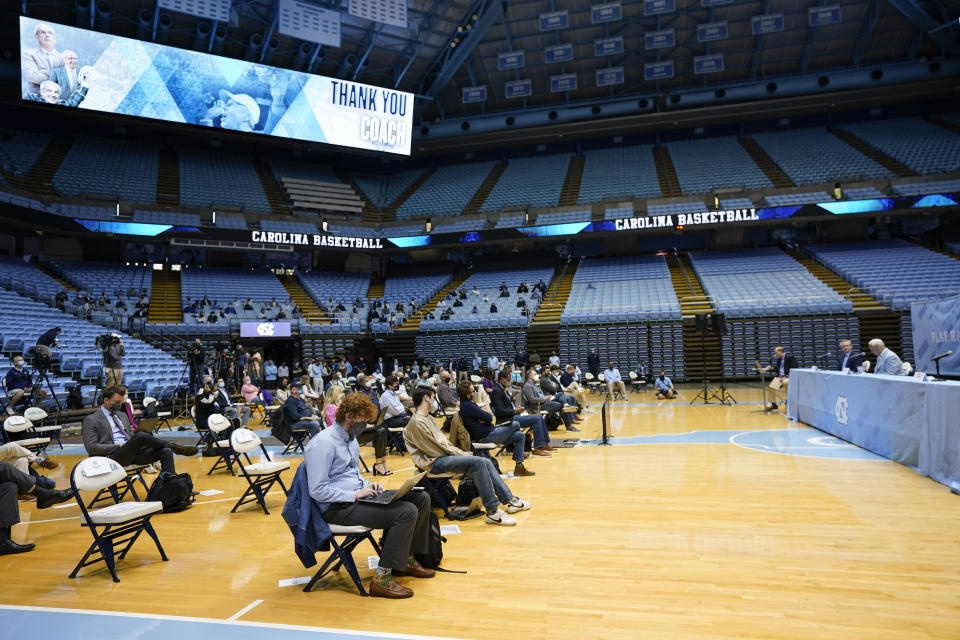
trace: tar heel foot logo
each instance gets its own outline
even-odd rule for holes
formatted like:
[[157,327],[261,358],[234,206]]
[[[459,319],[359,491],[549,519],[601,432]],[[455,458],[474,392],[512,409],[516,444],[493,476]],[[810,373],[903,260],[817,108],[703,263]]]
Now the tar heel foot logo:
[[273,323],[260,323],[257,327],[257,332],[259,336],[266,337],[274,336],[275,330]]
[[843,396],[838,396],[836,401],[835,410],[835,416],[838,423],[845,425],[848,423],[848,398]]

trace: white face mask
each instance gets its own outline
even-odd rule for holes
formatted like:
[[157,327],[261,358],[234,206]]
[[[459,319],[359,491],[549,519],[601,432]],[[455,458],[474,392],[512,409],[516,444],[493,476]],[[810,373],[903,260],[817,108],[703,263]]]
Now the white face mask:
[[438,401],[435,397],[432,401],[431,406],[431,412],[435,412],[438,411],[439,407]]
[[226,385],[225,386],[225,382],[222,382],[222,381],[218,383],[219,388],[224,389]]

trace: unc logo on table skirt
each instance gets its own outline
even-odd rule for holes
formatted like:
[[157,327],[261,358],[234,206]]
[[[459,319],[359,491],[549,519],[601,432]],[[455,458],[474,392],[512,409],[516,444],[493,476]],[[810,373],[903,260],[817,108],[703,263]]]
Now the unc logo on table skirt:
[[849,405],[847,397],[843,396],[837,396],[835,407],[835,415],[837,422],[843,425],[848,425],[848,411]]
[[257,327],[257,332],[260,336],[264,337],[268,337],[273,336],[275,332],[275,328],[273,323],[260,323]]

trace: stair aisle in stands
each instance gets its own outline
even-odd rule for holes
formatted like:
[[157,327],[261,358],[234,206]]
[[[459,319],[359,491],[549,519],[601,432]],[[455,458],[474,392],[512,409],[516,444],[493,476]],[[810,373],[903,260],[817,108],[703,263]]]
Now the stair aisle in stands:
[[313,324],[328,324],[330,321],[326,314],[322,312],[317,304],[295,276],[283,274],[278,276],[279,281],[287,292],[289,296],[300,308],[304,319]]
[[571,158],[558,203],[558,206],[566,206],[575,205],[579,198],[580,189],[585,163],[585,156],[578,155]]
[[180,183],[179,172],[180,168],[179,155],[176,149],[164,148],[159,151],[156,199],[157,204],[164,205],[178,206],[180,201]]
[[174,271],[168,268],[153,272],[150,303],[148,314],[148,323],[180,323],[183,319],[180,280],[180,271]]
[[748,153],[755,163],[763,172],[772,185],[776,188],[788,188],[796,186],[795,184],[786,173],[767,153],[753,138],[739,138],[740,146]]
[[34,266],[63,286],[63,288],[69,291],[76,291],[77,287],[46,265],[42,263],[35,263]]
[[553,279],[534,317],[531,321],[531,327],[546,325],[555,325],[560,323],[560,319],[570,293],[579,262],[579,258],[574,258],[560,269]]
[[931,123],[939,126],[954,133],[960,134],[960,124],[947,120],[938,116],[930,116],[927,120]]
[[404,322],[396,331],[401,332],[414,332],[419,330],[421,320],[429,313],[436,309],[437,304],[446,296],[448,292],[455,290],[469,277],[469,274],[460,274],[455,277],[446,285],[442,288],[414,314],[408,317]]
[[712,313],[714,309],[694,271],[687,255],[674,255],[667,258],[672,283],[681,307],[683,322],[684,352],[684,369],[689,380],[702,379],[705,372],[708,379],[716,380],[720,378],[722,371],[721,337],[711,332],[704,337],[696,330],[695,315],[700,314]]
[[661,193],[663,197],[667,198],[672,197],[678,197],[682,195],[678,179],[668,149],[662,146],[656,146],[652,148],[656,170]]
[[829,130],[831,134],[890,171],[899,177],[909,177],[918,175],[914,171],[899,161],[845,129],[834,128]]
[[889,311],[890,309],[872,296],[867,292],[860,289],[840,276],[824,265],[818,262],[805,253],[784,247],[783,251],[800,263],[817,278],[839,294],[853,303],[855,312],[867,311],[871,312],[878,311]]
[[382,212],[382,221],[392,221],[396,220],[396,212],[410,197],[414,193],[435,173],[436,169],[427,169],[418,177]]
[[501,163],[494,166],[475,193],[464,209],[462,215],[466,216],[476,214],[482,206],[507,167],[507,163]]
[[72,136],[61,134],[54,137],[41,154],[23,180],[30,190],[37,194],[44,195],[54,195],[52,181],[72,145]]
[[257,158],[253,163],[262,188],[274,214],[289,215],[291,211],[281,185],[279,184],[273,171],[266,159],[262,158]]
[[369,299],[378,299],[384,297],[385,285],[385,280],[381,277],[375,274],[371,279],[366,297]]

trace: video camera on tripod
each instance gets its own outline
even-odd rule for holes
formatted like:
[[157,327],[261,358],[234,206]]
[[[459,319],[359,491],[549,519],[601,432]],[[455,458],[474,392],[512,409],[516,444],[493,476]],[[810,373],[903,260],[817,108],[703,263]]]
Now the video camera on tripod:
[[95,347],[99,350],[103,350],[114,344],[117,344],[122,341],[119,335],[112,333],[105,333],[95,337]]

